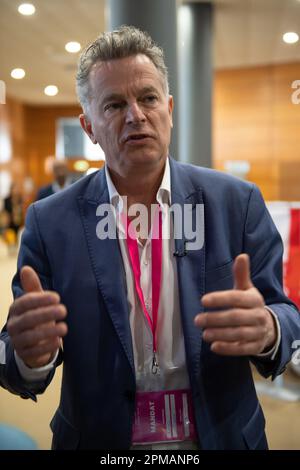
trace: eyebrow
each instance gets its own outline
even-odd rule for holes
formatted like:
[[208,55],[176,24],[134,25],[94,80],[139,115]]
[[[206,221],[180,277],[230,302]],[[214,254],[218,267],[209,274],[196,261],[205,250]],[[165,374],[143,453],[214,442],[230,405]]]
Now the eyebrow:
[[118,100],[124,100],[124,96],[120,94],[114,93],[111,94],[105,97],[104,98],[101,102],[101,104],[102,106],[106,104],[108,102]]

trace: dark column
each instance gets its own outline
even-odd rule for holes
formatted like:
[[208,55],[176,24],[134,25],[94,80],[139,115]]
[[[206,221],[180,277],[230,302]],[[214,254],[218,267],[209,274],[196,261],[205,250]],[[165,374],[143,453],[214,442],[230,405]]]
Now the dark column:
[[212,166],[211,144],[212,124],[212,5],[207,3],[188,3],[181,6],[178,10],[178,30],[179,86],[179,106],[180,110],[179,121],[179,160],[186,162],[208,167]]
[[113,30],[124,24],[135,26],[148,32],[158,45],[163,48],[165,56],[165,61],[168,68],[169,76],[170,93],[174,98],[175,105],[173,117],[174,125],[170,150],[171,155],[178,160],[177,128],[178,114],[177,87],[177,15],[176,0],[107,0],[108,29]]

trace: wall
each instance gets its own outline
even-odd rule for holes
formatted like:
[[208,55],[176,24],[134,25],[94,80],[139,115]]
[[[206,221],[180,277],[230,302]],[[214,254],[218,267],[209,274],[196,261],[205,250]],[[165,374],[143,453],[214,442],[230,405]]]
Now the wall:
[[48,157],[55,155],[56,125],[56,120],[61,117],[75,117],[79,115],[81,111],[78,106],[26,106],[25,112],[27,140],[26,153],[26,157],[28,164],[29,172],[33,179],[37,187],[51,182],[51,174],[45,174],[45,162]]
[[287,200],[300,199],[300,187],[299,183],[300,167],[299,133],[300,125],[300,105],[293,104],[291,100],[293,90],[291,86],[293,81],[300,78],[300,63],[234,70],[218,71],[215,76],[214,115],[214,167],[223,170],[226,160],[248,160],[251,165],[249,179],[259,185],[266,199],[283,199]]
[[[33,106],[25,105],[13,99],[8,98],[6,105],[0,105],[0,172],[6,170],[10,172],[14,182],[18,182],[22,186],[26,177],[30,176],[33,184],[32,192],[29,196],[29,200],[33,198],[37,189],[42,185],[49,183],[51,180],[51,174],[45,172],[45,163],[47,158],[55,155],[56,125],[56,120],[61,117],[77,117],[80,113],[82,109],[78,106]],[[11,144],[11,157],[9,161],[1,164],[3,151],[7,154],[7,144],[8,140]],[[93,167],[102,167],[103,161],[96,162],[91,162]],[[70,170],[72,170],[76,159],[68,162]]]
[[[226,160],[248,160],[251,165],[249,179],[259,185],[266,200],[300,200],[300,105],[294,105],[291,101],[292,90],[291,85],[294,80],[300,79],[300,63],[242,69],[217,71],[215,74],[213,122],[213,159],[215,168],[223,170]],[[45,174],[44,165],[47,157],[55,154],[55,122],[58,117],[78,116],[81,109],[77,106],[30,106],[8,99],[6,105],[0,105],[0,170],[8,169],[12,174],[15,181],[22,181],[27,174],[32,176],[35,188],[50,181],[50,175]],[[1,163],[1,154],[9,136],[11,143],[11,161],[6,163]],[[93,161],[93,166],[101,166],[101,161],[97,165]]]
[[[7,98],[6,105],[0,104],[0,176],[6,171],[10,173],[12,179],[17,183],[21,184],[26,173],[25,142],[26,135],[25,126],[24,106],[20,103],[14,100]],[[1,184],[5,184],[1,177],[0,180]],[[0,188],[0,192],[4,189]]]
[[248,179],[259,185],[266,199],[300,200],[300,186],[299,182],[300,172],[300,105],[292,105],[291,96],[293,91],[291,85],[294,80],[300,79],[300,63],[291,64],[219,71],[215,73],[213,139],[213,155],[214,167],[218,169],[224,169],[224,165],[227,160],[246,160],[250,162],[251,168]]

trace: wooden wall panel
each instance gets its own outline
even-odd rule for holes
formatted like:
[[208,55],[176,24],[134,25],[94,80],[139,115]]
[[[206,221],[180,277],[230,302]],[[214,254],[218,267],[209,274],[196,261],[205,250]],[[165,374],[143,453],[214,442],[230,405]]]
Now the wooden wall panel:
[[[80,106],[33,106],[25,105],[12,99],[7,99],[7,105],[0,105],[0,122],[1,130],[0,137],[5,134],[5,138],[10,138],[12,149],[12,156],[10,162],[0,165],[0,170],[7,169],[11,174],[14,181],[18,182],[22,188],[26,177],[30,177],[33,184],[32,192],[27,196],[30,202],[35,196],[37,189],[41,186],[50,182],[53,177],[45,172],[45,163],[47,158],[55,155],[56,137],[56,122],[58,118],[65,117],[78,117],[81,111]],[[92,167],[101,167],[104,162],[92,162]],[[74,161],[68,162],[70,170],[73,170]]]
[[291,87],[292,82],[300,78],[300,64],[287,64],[287,65],[274,67],[274,120],[273,118],[274,145],[276,158],[280,161],[289,162],[300,160],[300,147],[299,143],[300,133],[300,105],[293,104],[291,98],[294,91]]
[[26,117],[27,145],[26,151],[30,169],[30,172],[36,187],[49,183],[51,180],[51,175],[45,173],[45,162],[47,158],[55,155],[56,129],[56,119],[63,117],[76,117],[80,114],[81,110],[78,106],[26,106]]
[[25,151],[25,123],[24,106],[19,102],[8,97],[5,104],[0,105],[0,171],[5,170],[9,172],[13,181],[21,187],[27,170],[26,164]]
[[251,166],[251,170],[247,178],[259,185],[265,198],[271,200],[283,198],[287,200],[300,200],[300,173],[296,162],[300,162],[300,105],[292,104],[291,98],[293,91],[291,85],[294,80],[300,79],[300,63],[220,71],[215,74],[214,100],[213,143],[213,156],[214,166],[219,169],[224,169],[226,160],[247,160]]

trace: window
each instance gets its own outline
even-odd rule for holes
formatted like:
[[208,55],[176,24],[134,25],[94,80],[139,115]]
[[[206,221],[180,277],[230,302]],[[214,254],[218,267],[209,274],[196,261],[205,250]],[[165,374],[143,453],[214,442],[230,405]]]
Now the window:
[[57,120],[56,145],[56,158],[61,159],[84,158],[91,161],[101,160],[105,160],[104,154],[98,143],[96,146],[92,143],[81,127],[78,118],[61,118]]

